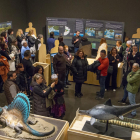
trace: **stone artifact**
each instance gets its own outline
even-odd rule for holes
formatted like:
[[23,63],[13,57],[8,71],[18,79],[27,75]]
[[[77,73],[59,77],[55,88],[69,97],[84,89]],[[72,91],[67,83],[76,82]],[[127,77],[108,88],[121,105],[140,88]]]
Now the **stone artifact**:
[[[96,119],[101,120],[107,120],[106,132],[108,129],[108,120],[110,120],[118,117],[119,118],[122,120],[124,119],[123,116],[124,115],[130,112],[135,109],[139,108],[140,106],[140,104],[133,105],[123,106],[116,106],[112,105],[111,100],[112,99],[108,99],[105,103],[106,104],[103,104],[97,105],[91,109],[87,110],[79,110],[79,113],[82,114],[87,115],[92,117],[90,121],[90,124],[93,125],[96,121]],[[121,125],[123,125],[122,123]]]
[[31,120],[27,119],[29,118],[30,110],[30,103],[28,98],[25,94],[21,93],[18,93],[16,97],[14,99],[12,103],[8,106],[7,106],[0,108],[0,125],[1,123],[2,127],[6,127],[7,126],[13,129],[17,132],[17,135],[22,133],[22,130],[27,132],[31,134],[39,137],[48,136],[55,132],[55,126],[51,131],[47,132],[39,132],[31,128],[27,123],[32,124],[36,124],[36,121]]

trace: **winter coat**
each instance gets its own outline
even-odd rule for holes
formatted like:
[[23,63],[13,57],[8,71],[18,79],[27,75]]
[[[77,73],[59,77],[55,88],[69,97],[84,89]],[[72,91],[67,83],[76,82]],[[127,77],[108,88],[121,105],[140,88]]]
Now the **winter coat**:
[[27,86],[28,88],[27,81],[27,76],[25,72],[23,71],[19,72],[17,75],[16,82],[21,92],[22,91],[27,91]]
[[134,57],[132,53],[133,53],[132,51],[128,57],[128,63],[130,60],[134,60],[136,64],[137,62],[140,66],[140,52],[137,52]]
[[35,41],[36,39],[32,36],[28,36],[28,44],[29,48],[34,46],[35,45]]
[[100,70],[101,71],[100,76],[107,76],[107,73],[109,65],[109,59],[107,58],[102,59],[101,57],[98,59],[101,64],[102,65],[98,66],[98,70]]
[[53,65],[55,75],[56,74],[60,73],[59,74],[67,72],[66,71],[66,58],[65,60],[64,55],[59,55],[59,53],[58,53],[54,56],[53,61]]
[[127,91],[133,94],[136,94],[138,91],[140,84],[140,69],[136,72],[131,71],[128,75],[127,78],[128,85],[127,83]]
[[123,47],[121,45],[119,49],[116,45],[116,48],[121,59],[119,60],[122,61],[123,59]]
[[84,83],[87,79],[87,64],[88,66],[87,56],[84,56],[84,59],[82,59],[78,56],[76,54],[72,63],[73,71],[73,80],[77,83]]
[[7,79],[7,73],[8,73],[10,69],[8,68],[10,67],[6,57],[2,56],[0,58],[0,62],[4,64],[3,66],[0,66],[0,74],[3,81],[4,83]]
[[[38,115],[47,116],[49,116],[49,112],[47,108],[46,107],[46,96],[47,98],[49,94],[50,94],[52,90],[51,86],[50,88],[47,88],[47,86],[43,84],[43,83],[39,85],[39,84],[35,82],[33,86],[32,84],[33,89],[33,93],[34,107],[34,113]],[[44,94],[43,90],[47,90],[46,91]]]
[[17,38],[16,38],[18,43],[18,47],[21,51],[22,46],[21,43],[23,39],[23,37],[21,36],[17,36]]
[[102,64],[98,61],[94,61],[94,63],[92,63],[92,64],[87,66],[87,71],[90,71],[96,73],[97,77],[97,81],[98,79],[99,81],[100,73],[102,71],[98,70],[98,66],[100,66]]

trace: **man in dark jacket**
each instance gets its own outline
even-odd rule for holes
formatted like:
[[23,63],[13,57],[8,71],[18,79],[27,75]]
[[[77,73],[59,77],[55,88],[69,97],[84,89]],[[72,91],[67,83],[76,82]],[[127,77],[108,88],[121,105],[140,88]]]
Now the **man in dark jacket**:
[[36,51],[38,51],[40,46],[41,46],[41,38],[43,38],[43,35],[41,34],[39,34],[37,40],[36,38],[35,45]]
[[76,37],[75,35],[72,39],[72,43],[74,46],[74,53],[76,53],[78,51],[80,43],[81,43],[81,36],[78,35],[80,35],[80,31],[76,31]]
[[58,79],[64,83],[66,72],[66,60],[63,53],[63,48],[64,47],[60,46],[59,45],[58,52],[55,56],[54,55],[53,62],[54,73],[58,75]]
[[9,71],[7,75],[8,79],[5,81],[4,86],[4,91],[8,104],[12,104],[11,103],[19,91],[19,89],[15,82],[16,80],[16,76],[17,78],[16,73],[17,72],[11,71],[10,72]]
[[[34,75],[34,67],[33,67],[31,62],[30,59],[31,55],[30,50],[26,50],[24,54],[24,59],[23,57],[22,63],[24,67],[24,71],[26,72],[27,76],[28,89],[30,89],[30,85],[32,80],[32,76]],[[29,95],[30,97],[30,93],[26,93]]]
[[133,46],[133,53],[132,51],[128,57],[128,63],[130,60],[134,60],[136,64],[137,63],[140,64],[140,52],[138,52],[138,50],[137,46]]

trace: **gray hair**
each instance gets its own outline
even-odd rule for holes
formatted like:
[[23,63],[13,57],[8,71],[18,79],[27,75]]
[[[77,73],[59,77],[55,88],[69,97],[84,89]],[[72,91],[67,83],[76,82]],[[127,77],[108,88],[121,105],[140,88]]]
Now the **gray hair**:
[[42,36],[44,35],[40,34],[38,35],[38,39],[40,39],[44,37]]
[[21,42],[22,46],[25,45],[23,44],[28,42],[24,40]]
[[53,80],[58,78],[57,74],[53,74],[52,76],[51,74],[51,79]]
[[133,66],[137,66],[135,67],[139,68],[139,64],[138,63],[134,63]]
[[42,78],[42,74],[36,73],[33,77],[34,82],[35,81],[39,79],[41,76]]

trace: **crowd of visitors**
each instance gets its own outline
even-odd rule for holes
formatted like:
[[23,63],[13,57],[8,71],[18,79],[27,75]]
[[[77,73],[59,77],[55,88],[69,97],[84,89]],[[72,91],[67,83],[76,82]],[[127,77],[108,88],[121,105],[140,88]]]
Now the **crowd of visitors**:
[[[116,47],[112,47],[110,53],[108,50],[108,46],[105,38],[101,38],[100,45],[98,49],[97,56],[94,62],[89,66],[87,58],[92,55],[84,48],[79,46],[85,46],[89,47],[89,51],[91,51],[91,44],[85,36],[81,37],[79,31],[76,31],[76,35],[72,39],[72,43],[74,46],[74,57],[69,51],[69,47],[64,43],[63,36],[59,36],[58,39],[59,43],[58,52],[53,59],[53,65],[54,73],[51,77],[51,83],[48,87],[44,75],[44,69],[42,65],[33,66],[34,61],[32,61],[37,54],[41,45],[41,40],[44,36],[40,34],[36,37],[33,30],[30,30],[26,37],[21,29],[17,30],[16,38],[14,35],[13,29],[9,29],[7,36],[7,32],[2,32],[0,38],[0,92],[4,92],[2,87],[4,87],[4,91],[8,104],[10,104],[16,95],[21,91],[27,95],[28,95],[29,99],[34,101],[34,113],[40,115],[46,116],[50,116],[61,119],[64,117],[66,109],[63,95],[65,94],[65,88],[68,88],[68,85],[71,85],[68,80],[68,75],[71,73],[73,76],[73,80],[75,83],[75,95],[78,99],[85,95],[82,92],[82,85],[87,79],[87,71],[96,72],[100,85],[100,91],[96,93],[96,100],[104,99],[105,91],[107,92],[109,90],[110,80],[111,78],[111,86],[114,93],[117,89],[117,79],[118,65],[120,62],[124,62],[123,69],[123,78],[122,83],[124,90],[124,94],[123,99],[117,102],[121,103],[125,105],[127,96],[131,105],[136,104],[135,99],[139,88],[140,76],[139,63],[140,65],[140,53],[137,46],[132,46],[132,41],[127,37],[125,38],[125,42],[117,41],[116,43]],[[51,49],[55,46],[55,42],[54,33],[51,31],[50,36],[47,41],[47,47],[48,53],[51,53]],[[137,116],[135,110],[131,112],[131,117]]]

